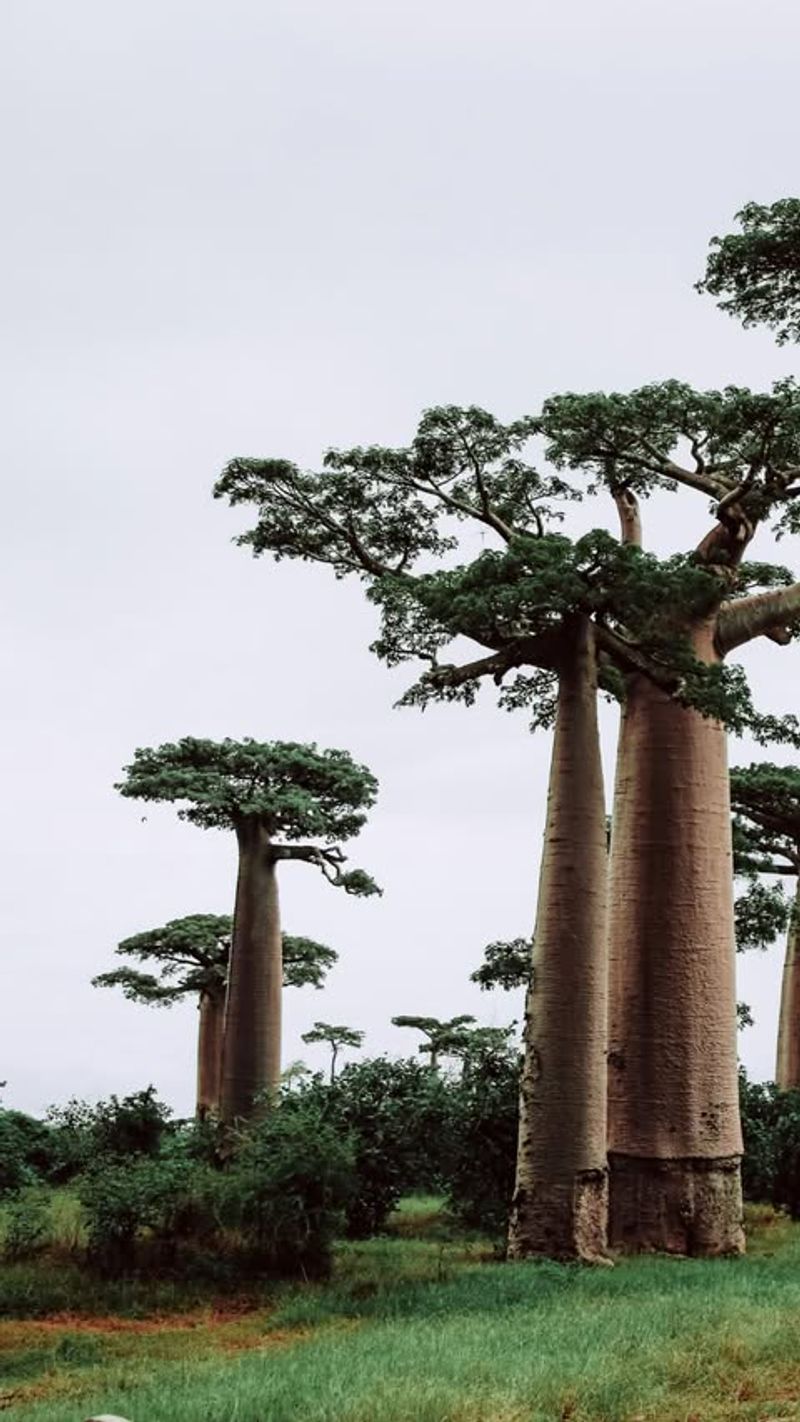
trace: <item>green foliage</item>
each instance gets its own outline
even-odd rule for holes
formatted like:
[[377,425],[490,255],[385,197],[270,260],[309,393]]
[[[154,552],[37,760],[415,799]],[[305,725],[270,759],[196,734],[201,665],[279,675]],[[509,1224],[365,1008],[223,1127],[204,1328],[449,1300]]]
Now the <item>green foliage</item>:
[[343,1047],[361,1048],[364,1038],[364,1032],[344,1025],[338,1025],[317,1021],[310,1030],[302,1035],[302,1040],[307,1043],[326,1042],[332,1049],[331,1076],[332,1081],[335,1074],[335,1064],[339,1050]]
[[752,879],[745,893],[736,898],[734,907],[736,947],[739,952],[755,949],[764,950],[772,946],[781,932],[785,931],[791,915],[791,903],[787,898],[781,885],[767,885]]
[[17,1261],[31,1258],[41,1250],[47,1239],[49,1231],[49,1214],[47,1198],[40,1189],[29,1189],[19,1191],[5,1206],[2,1235],[2,1254],[5,1261]]
[[736,1003],[736,1016],[737,1030],[742,1030],[747,1027],[754,1025],[754,1020],[751,1009],[747,1003],[741,1001]]
[[475,1052],[461,1079],[450,1087],[449,1104],[448,1157],[444,1172],[450,1207],[463,1223],[504,1242],[514,1184],[518,1134],[520,1057],[510,1046],[505,1032],[505,1041],[496,1040],[488,1050]]
[[457,1055],[460,1048],[465,1045],[469,1034],[467,1030],[476,1020],[472,1015],[462,1014],[445,1021],[431,1017],[402,1014],[391,1018],[393,1026],[408,1027],[419,1031],[428,1039],[418,1047],[418,1051],[430,1057],[431,1066],[435,1066],[440,1055]]
[[523,937],[507,941],[496,941],[488,944],[484,951],[484,962],[470,976],[470,981],[477,983],[483,991],[498,988],[509,990],[528,986],[532,978],[532,941]]
[[353,1146],[328,1118],[320,1101],[308,1092],[289,1097],[240,1140],[234,1161],[221,1182],[222,1215],[226,1224],[239,1230],[252,1260],[271,1273],[318,1277],[328,1272],[334,1235],[354,1191]]
[[800,1090],[779,1091],[773,1083],[749,1083],[744,1072],[740,1070],[740,1105],[745,1146],[742,1168],[743,1187],[746,1198],[769,1203],[786,1210],[795,1219],[800,1218]]
[[120,1099],[116,1095],[92,1105],[75,1099],[70,1100],[65,1107],[51,1107],[47,1119],[53,1133],[53,1153],[52,1178],[59,1181],[68,1180],[100,1157],[156,1156],[172,1129],[170,1108],[158,1101],[154,1086],[149,1087]]
[[218,742],[189,737],[151,749],[137,749],[118,789],[123,796],[150,801],[181,803],[179,816],[203,828],[233,827],[239,819],[256,818],[270,834],[292,842],[308,836],[328,842],[350,838],[358,833],[377,794],[377,783],[367,768],[354,762],[346,751],[317,749],[316,745],[287,742],[259,743],[249,737],[240,742],[228,739]]
[[157,1156],[98,1157],[79,1180],[78,1188],[87,1234],[87,1258],[100,1273],[115,1277],[135,1268],[145,1231],[166,1245],[166,1253],[172,1259],[178,1239],[190,1233],[197,1234],[200,1215],[207,1217],[207,1202],[199,1197],[208,1178],[198,1164],[178,1154],[161,1154]]
[[[713,554],[658,560],[596,528],[575,541],[553,531],[561,500],[580,496],[556,471],[543,475],[519,456],[530,439],[541,434],[551,466],[590,476],[588,488],[627,494],[686,484],[710,497],[725,528],[734,520],[729,504],[752,525],[780,504],[785,528],[793,527],[794,506],[787,498],[788,469],[800,461],[800,391],[789,381],[779,382],[768,396],[733,387],[700,393],[670,380],[626,394],[561,395],[546,402],[541,415],[503,427],[483,410],[446,407],[425,412],[415,439],[407,449],[357,449],[329,454],[321,473],[304,473],[285,460],[233,460],[217,483],[215,495],[256,506],[256,525],[237,540],[258,553],[316,561],[365,579],[370,600],[380,609],[381,629],[372,649],[391,666],[418,659],[428,668],[399,701],[423,708],[433,700],[472,703],[486,677],[500,685],[499,702],[508,709],[526,708],[533,727],[553,725],[555,680],[576,616],[592,617],[603,647],[603,690],[620,698],[623,672],[644,671],[684,703],[764,740],[777,737],[800,745],[800,724],[756,713],[741,668],[707,667],[696,660],[685,631],[689,623],[754,587],[774,587],[786,572],[755,564],[735,574],[742,542],[719,537]],[[468,563],[431,569],[431,562],[456,550],[463,520],[472,521],[495,542]],[[445,661],[446,648],[466,636],[490,653],[460,666]],[[688,468],[675,462],[689,448]]]
[[354,1153],[355,1184],[346,1209],[347,1234],[352,1238],[364,1238],[381,1231],[400,1198],[411,1189],[436,1186],[440,1180],[440,1158],[447,1118],[447,1088],[439,1076],[415,1060],[393,1061],[383,1057],[346,1065],[332,1085],[325,1084],[319,1076],[283,1103],[281,1113],[291,1104],[314,1101],[341,1139],[350,1139]]
[[8,1193],[12,1193],[43,1178],[47,1178],[52,1171],[56,1154],[56,1147],[52,1133],[46,1124],[17,1111],[0,1109],[0,1197]]
[[[169,1006],[186,995],[205,994],[222,997],[226,991],[233,919],[228,915],[191,915],[168,923],[162,927],[134,935],[120,942],[115,951],[119,955],[159,965],[159,975],[141,972],[126,966],[99,975],[92,979],[94,986],[120,986],[128,999],[149,1004]],[[338,955],[334,950],[309,938],[290,935],[283,933],[283,986],[322,986],[327,971],[337,961]]]
[[762,394],[737,386],[702,392],[674,379],[645,386],[628,393],[599,393],[554,395],[544,403],[540,424],[548,457],[558,469],[582,471],[593,477],[595,487],[625,488],[645,495],[660,487],[673,488],[688,474],[698,489],[713,498],[742,486],[762,516],[783,497],[788,480],[780,478],[780,469],[795,469],[800,453],[800,389],[791,378],[775,382],[770,393]]
[[712,238],[705,276],[695,288],[719,298],[718,304],[722,310],[740,319],[745,327],[764,324],[776,331],[778,344],[800,340],[800,199],[785,198],[768,205],[749,202],[735,215],[741,231]]

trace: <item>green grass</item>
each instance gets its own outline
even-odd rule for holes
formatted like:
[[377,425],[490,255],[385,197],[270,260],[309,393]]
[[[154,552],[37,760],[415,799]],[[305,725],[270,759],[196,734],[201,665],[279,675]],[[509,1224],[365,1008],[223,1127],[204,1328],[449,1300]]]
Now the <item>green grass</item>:
[[[429,1236],[436,1205],[415,1201],[394,1218],[395,1237],[339,1247],[333,1279],[328,1284],[280,1288],[269,1305],[219,1318],[207,1312],[150,1328],[140,1324],[103,1331],[102,1320],[65,1321],[61,1328],[43,1321],[0,1325],[0,1361],[7,1356],[5,1376],[0,1370],[0,1400],[7,1422],[75,1422],[95,1410],[117,1413],[136,1422],[566,1422],[752,1422],[800,1417],[800,1228],[763,1211],[755,1221],[751,1253],[743,1260],[691,1261],[650,1258],[623,1261],[613,1270],[590,1270],[550,1264],[504,1265],[487,1261],[489,1249],[473,1242]],[[410,1236],[414,1216],[423,1238]]]

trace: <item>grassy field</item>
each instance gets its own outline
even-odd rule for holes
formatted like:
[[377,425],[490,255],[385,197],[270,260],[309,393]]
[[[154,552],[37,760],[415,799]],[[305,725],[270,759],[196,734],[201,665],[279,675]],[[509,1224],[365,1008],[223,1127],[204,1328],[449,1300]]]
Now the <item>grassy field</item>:
[[100,1288],[60,1315],[0,1318],[0,1407],[7,1422],[79,1422],[94,1411],[118,1413],[134,1422],[564,1422],[761,1422],[800,1418],[800,1228],[764,1210],[751,1216],[750,1254],[743,1260],[703,1262],[651,1258],[623,1261],[613,1270],[584,1270],[547,1264],[505,1265],[494,1261],[488,1245],[452,1237],[435,1201],[415,1200],[397,1212],[391,1237],[338,1248],[334,1278],[324,1285],[284,1286],[262,1295],[200,1302],[150,1293],[151,1315],[145,1286],[128,1285],[128,1295],[112,1294],[99,1314]]

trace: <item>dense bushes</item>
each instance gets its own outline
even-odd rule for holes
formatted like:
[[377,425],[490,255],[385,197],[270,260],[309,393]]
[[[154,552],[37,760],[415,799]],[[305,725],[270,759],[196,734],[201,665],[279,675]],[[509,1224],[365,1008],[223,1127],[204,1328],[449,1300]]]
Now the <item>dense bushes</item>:
[[339,1139],[351,1143],[353,1181],[346,1211],[347,1234],[352,1238],[362,1238],[380,1232],[402,1195],[416,1189],[441,1189],[448,1107],[448,1087],[437,1072],[414,1060],[393,1061],[383,1057],[348,1065],[331,1085],[318,1076],[285,1101],[284,1108],[295,1109],[313,1103]]
[[39,1180],[49,1178],[54,1162],[54,1144],[51,1132],[45,1124],[20,1112],[2,1109],[0,1113],[0,1195],[16,1191]]
[[[96,1270],[106,1275],[153,1271],[172,1277],[209,1274],[222,1283],[250,1272],[320,1276],[326,1272],[337,1232],[360,1238],[380,1232],[402,1196],[420,1190],[443,1193],[456,1220],[500,1240],[504,1237],[513,1183],[516,1147],[519,1058],[502,1040],[486,1038],[482,1048],[469,1056],[460,1075],[446,1076],[415,1060],[373,1059],[348,1066],[332,1084],[317,1076],[285,1091],[280,1108],[227,1143],[223,1153],[215,1123],[174,1123],[151,1089],[91,1106],[74,1101],[41,1123],[14,1111],[0,1111],[0,1191],[3,1195],[3,1255],[9,1260],[37,1252],[46,1240],[48,1221],[45,1184],[71,1179],[83,1213],[71,1247]],[[745,1142],[743,1177],[746,1198],[773,1203],[800,1218],[800,1092],[779,1093],[773,1085],[753,1085],[741,1076],[741,1100]]]
[[743,1187],[746,1199],[771,1203],[786,1210],[795,1218],[800,1218],[800,1091],[779,1092],[773,1083],[761,1084],[748,1082],[743,1071],[740,1075],[740,1098],[745,1150],[742,1169]]
[[519,1058],[514,1051],[504,1048],[487,1052],[471,1062],[459,1081],[452,1086],[449,1093],[448,1152],[444,1174],[449,1203],[454,1214],[467,1226],[478,1229],[498,1239],[505,1239],[515,1174],[519,1104]]
[[299,1100],[269,1115],[262,1123],[241,1134],[223,1170],[200,1160],[192,1129],[163,1141],[159,1154],[141,1152],[125,1158],[118,1154],[101,1155],[77,1182],[87,1233],[87,1256],[91,1264],[105,1274],[120,1274],[139,1267],[220,1273],[228,1265],[242,1272],[256,1270],[276,1274],[321,1275],[328,1271],[332,1243],[353,1188],[353,1158],[349,1141],[339,1137],[313,1100]]
[[243,1137],[239,1149],[220,1180],[220,1219],[227,1228],[236,1230],[251,1261],[273,1273],[298,1273],[319,1276],[328,1271],[332,1242],[355,1189],[353,1146],[348,1136],[339,1134],[312,1096],[304,1096],[286,1103]]

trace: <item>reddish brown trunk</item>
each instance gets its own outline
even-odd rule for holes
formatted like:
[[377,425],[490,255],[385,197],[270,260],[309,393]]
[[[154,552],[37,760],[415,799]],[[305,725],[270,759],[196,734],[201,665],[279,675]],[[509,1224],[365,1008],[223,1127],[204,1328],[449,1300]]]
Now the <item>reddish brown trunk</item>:
[[573,650],[561,671],[537,912],[532,987],[526,1003],[525,1058],[521,1090],[517,1173],[509,1236],[509,1256],[515,1258],[539,1255],[595,1261],[606,1257],[607,1183],[605,1144],[606,1059],[606,822],[596,709],[597,676],[591,625],[581,622]]
[[224,994],[204,992],[200,994],[197,1066],[197,1115],[201,1120],[210,1113],[218,1114],[220,1107],[221,1081],[221,1067],[224,1021]]
[[282,949],[276,868],[268,835],[258,822],[246,821],[238,828],[239,866],[225,1020],[222,1081],[222,1118],[227,1124],[252,1118],[268,1107],[270,1097],[276,1096],[280,1081],[281,1046]]
[[[731,832],[725,731],[721,725],[677,705],[648,681],[632,678],[621,725],[611,847],[609,1092],[610,1240],[618,1248],[701,1254],[737,1252],[744,1248],[739,1164],[741,1153],[735,1035],[735,991]],[[696,631],[695,654],[710,662],[714,658],[711,624]]]
[[800,883],[799,879],[789,926],[783,972],[780,1008],[776,1070],[776,1084],[781,1091],[800,1088]]

